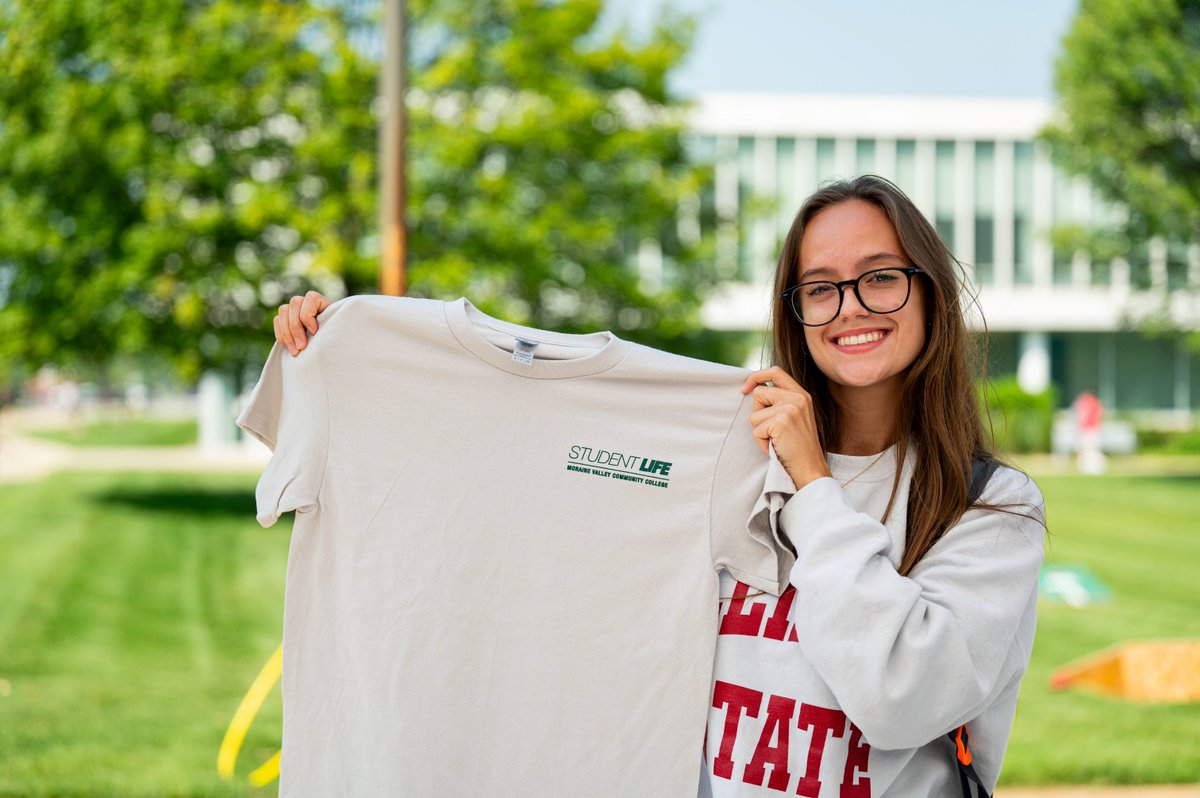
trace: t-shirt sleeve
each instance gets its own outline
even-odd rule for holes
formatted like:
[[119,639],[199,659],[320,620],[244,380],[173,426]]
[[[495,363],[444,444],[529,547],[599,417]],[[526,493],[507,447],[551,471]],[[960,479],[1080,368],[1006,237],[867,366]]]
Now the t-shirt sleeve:
[[786,588],[794,559],[793,549],[779,525],[778,517],[785,502],[795,491],[795,487],[771,449],[769,456],[764,454],[751,433],[749,418],[753,405],[752,396],[747,395],[742,402],[723,443],[715,469],[710,511],[710,537],[714,566],[727,571],[741,582],[777,596]]
[[256,487],[257,519],[264,528],[273,525],[280,514],[289,510],[308,511],[316,506],[326,466],[329,431],[329,413],[327,389],[321,370],[319,353],[311,348],[292,358],[282,345],[276,343],[270,353],[261,375],[236,423],[271,449],[272,457]]

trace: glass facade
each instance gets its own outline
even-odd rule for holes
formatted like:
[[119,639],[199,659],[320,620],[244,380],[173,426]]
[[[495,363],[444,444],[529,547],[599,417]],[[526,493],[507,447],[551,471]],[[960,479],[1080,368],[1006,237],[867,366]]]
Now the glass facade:
[[1167,287],[1169,290],[1182,289],[1188,287],[1188,244],[1180,242],[1171,242],[1167,245],[1166,274]]
[[756,193],[754,187],[754,170],[755,140],[751,137],[740,137],[737,142],[738,208],[737,267],[735,273],[738,280],[748,280],[753,278],[752,237],[753,214],[752,210]]
[[1174,379],[1176,354],[1173,346],[1163,346],[1168,340],[1147,338],[1133,333],[1115,333],[1115,359],[1118,366],[1118,375],[1115,400],[1118,407],[1131,407],[1165,409],[1172,407],[1174,396]]
[[851,175],[884,171],[927,212],[942,241],[970,268],[985,294],[1003,292],[1008,325],[989,335],[989,374],[1013,374],[1032,337],[1039,337],[1048,352],[1052,378],[1064,407],[1083,389],[1098,390],[1108,406],[1153,409],[1200,408],[1200,358],[1179,349],[1171,339],[1149,339],[1122,329],[1118,319],[1108,331],[1096,331],[1094,319],[1078,332],[1044,330],[1048,295],[1076,302],[1158,287],[1174,290],[1190,287],[1200,273],[1199,252],[1182,242],[1141,241],[1117,258],[1091,261],[1084,234],[1120,224],[1123,210],[1103,200],[1087,184],[1055,167],[1049,151],[1030,140],[989,140],[965,138],[864,137],[828,135],[691,135],[686,142],[695,160],[712,166],[711,178],[681,213],[702,231],[717,232],[717,256],[722,273],[737,282],[758,285],[767,279],[779,248],[803,200],[819,186]]
[[877,169],[876,162],[876,141],[872,139],[858,139],[855,144],[855,149],[856,163],[855,174],[871,174],[876,173]]
[[818,185],[827,181],[836,174],[836,140],[829,138],[817,138],[816,143],[816,176]]
[[[1061,168],[1055,167],[1052,180],[1052,198],[1053,218],[1063,227],[1077,224],[1077,219],[1073,212],[1073,181]],[[1052,276],[1053,283],[1057,285],[1070,285],[1073,276],[1074,247],[1070,245],[1070,236],[1061,233],[1053,238],[1053,253]]]
[[1012,223],[1013,247],[1013,278],[1015,283],[1022,285],[1033,284],[1034,232],[1034,184],[1033,180],[1034,148],[1032,142],[1018,142],[1014,145],[1013,158],[1013,218]]
[[896,142],[896,162],[895,183],[907,192],[914,191],[916,184],[916,141],[909,139],[903,139]]
[[995,154],[995,144],[991,142],[976,142],[974,152],[974,192],[975,196],[974,233],[974,252],[973,261],[977,281],[982,284],[994,283],[995,265],[995,199],[996,195],[995,176],[996,159]]
[[955,243],[954,238],[955,216],[955,154],[956,146],[953,141],[936,141],[935,148],[934,183],[935,187],[934,207],[935,211],[935,226],[944,243],[953,251]]
[[[699,191],[699,217],[698,222],[701,230],[715,230],[717,226],[716,199],[714,181],[710,179],[703,182]],[[715,166],[717,159],[717,141],[715,136],[701,135],[693,135],[686,142],[696,163],[710,169]]]
[[1138,242],[1132,246],[1127,256],[1130,285],[1135,289],[1149,289],[1152,283],[1150,247],[1148,242]]
[[[1093,192],[1091,202],[1091,227],[1096,230],[1110,229],[1121,222],[1121,212],[1119,208]],[[1108,260],[1092,261],[1090,272],[1090,285],[1096,287],[1105,287],[1111,285],[1113,278],[1112,262]]]
[[796,148],[796,139],[791,137],[782,137],[776,140],[776,175],[777,197],[776,230],[777,236],[780,240],[785,236],[798,209],[802,200],[797,179]]
[[[1011,174],[1000,175],[996,141],[836,139],[832,137],[689,135],[686,141],[695,161],[718,171],[725,165],[730,193],[722,206],[713,179],[703,185],[690,212],[703,231],[727,225],[727,274],[740,281],[757,279],[756,261],[773,261],[773,251],[754,251],[755,224],[762,219],[768,225],[757,248],[763,250],[770,237],[772,250],[778,248],[803,200],[821,184],[846,177],[837,166],[854,162],[854,175],[891,168],[893,180],[911,197],[930,209],[935,229],[953,253],[973,268],[977,283],[1035,287],[1044,281],[1058,287],[1125,287],[1138,291],[1160,285],[1171,290],[1192,287],[1197,269],[1186,242],[1171,242],[1154,247],[1142,241],[1117,260],[1092,262],[1083,244],[1088,231],[1103,230],[1121,222],[1121,210],[1038,153],[1032,141],[1011,142]],[[1046,196],[1039,198],[1035,176],[1039,157],[1044,161]],[[1048,258],[1042,273],[1036,264],[1040,240]],[[965,218],[972,226],[964,238],[955,227]],[[769,162],[768,185],[760,186],[763,164]],[[964,185],[970,189],[967,197],[958,196]],[[928,148],[923,164],[920,153],[922,145]],[[956,250],[966,240],[969,251]],[[997,257],[1009,259],[998,266]]]

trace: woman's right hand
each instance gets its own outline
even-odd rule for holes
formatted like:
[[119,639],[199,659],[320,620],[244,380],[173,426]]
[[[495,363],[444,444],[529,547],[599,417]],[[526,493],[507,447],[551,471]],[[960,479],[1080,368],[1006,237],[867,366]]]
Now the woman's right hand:
[[315,291],[308,291],[305,295],[292,297],[288,303],[280,306],[277,314],[273,321],[276,340],[287,347],[293,357],[307,345],[307,334],[316,334],[318,327],[316,316],[332,303],[328,298]]

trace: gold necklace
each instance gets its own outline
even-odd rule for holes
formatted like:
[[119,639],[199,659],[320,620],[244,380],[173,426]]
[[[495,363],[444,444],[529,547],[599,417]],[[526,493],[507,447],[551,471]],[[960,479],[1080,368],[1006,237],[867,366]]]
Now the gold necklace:
[[844,488],[867,472],[869,470],[883,457],[887,450],[879,453],[868,465],[849,479],[840,483],[840,487]]

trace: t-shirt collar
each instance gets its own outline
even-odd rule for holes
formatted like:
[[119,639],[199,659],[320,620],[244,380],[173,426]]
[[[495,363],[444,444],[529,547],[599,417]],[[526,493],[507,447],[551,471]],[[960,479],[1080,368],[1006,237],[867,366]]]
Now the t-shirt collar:
[[[489,316],[481,311],[464,297],[444,304],[447,323],[460,345],[484,361],[504,371],[520,376],[541,379],[571,378],[596,374],[612,368],[624,358],[630,344],[608,331],[577,335],[551,332],[509,323]],[[578,350],[579,355],[553,359],[539,356],[535,349],[533,362],[527,365],[514,360],[512,350],[501,348],[484,337],[479,330],[488,328],[507,335],[557,347],[565,347]]]

